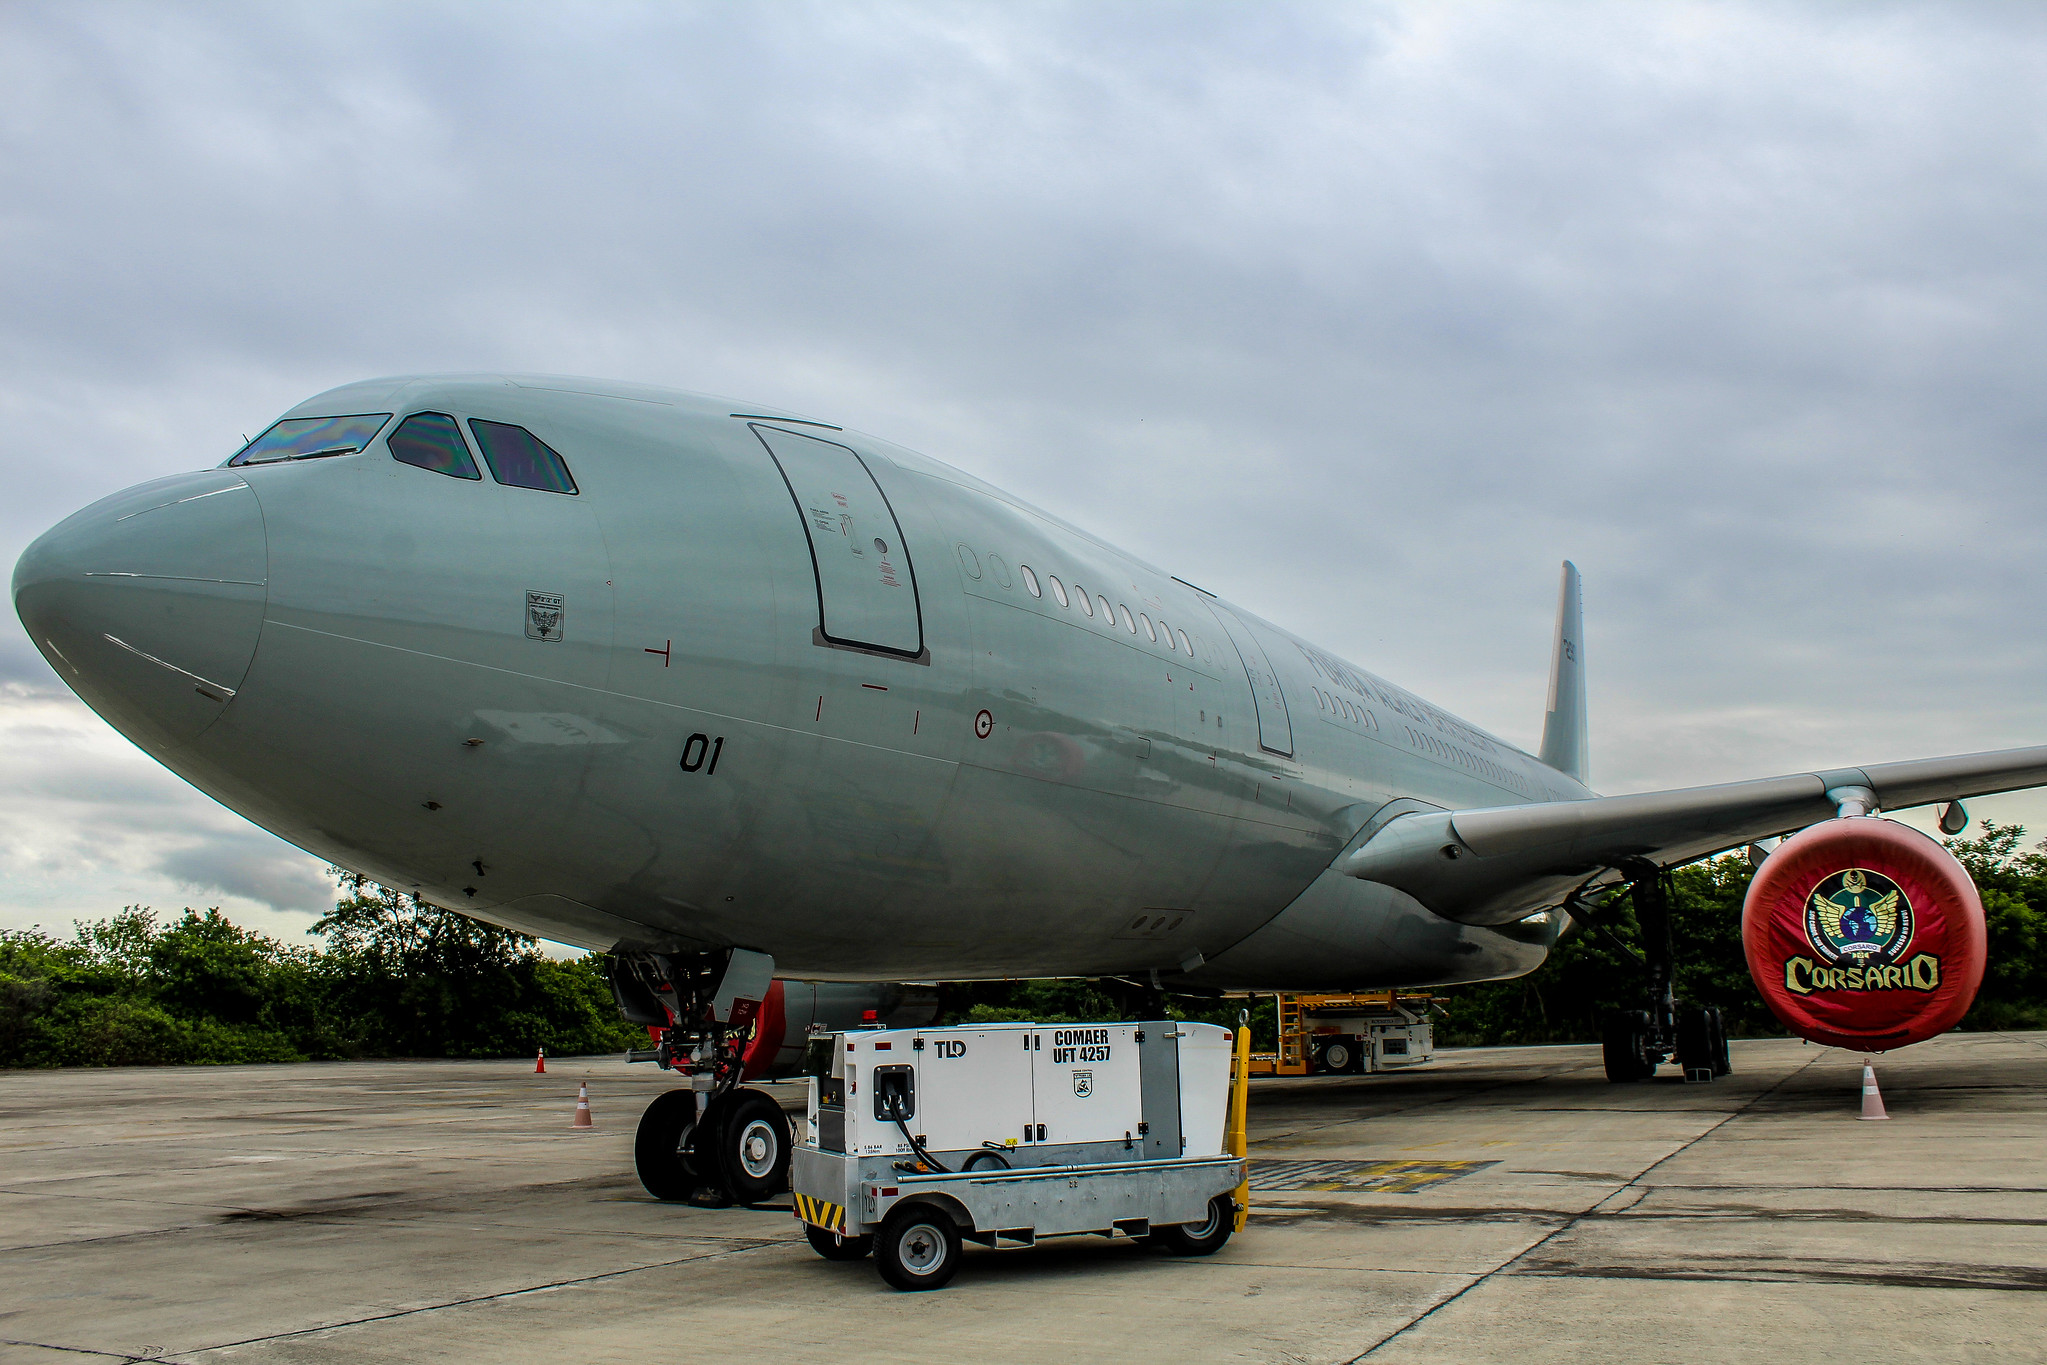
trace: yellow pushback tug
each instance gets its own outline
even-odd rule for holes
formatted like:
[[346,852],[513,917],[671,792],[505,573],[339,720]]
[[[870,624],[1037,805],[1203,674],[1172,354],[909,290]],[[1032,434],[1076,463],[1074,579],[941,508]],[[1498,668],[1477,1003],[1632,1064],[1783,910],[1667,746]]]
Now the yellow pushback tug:
[[1273,995],[1278,1029],[1278,1051],[1251,1054],[1250,1074],[1290,1076],[1384,1072],[1424,1065],[1433,1060],[1433,1015],[1439,1008],[1428,992],[1388,991],[1332,995]]

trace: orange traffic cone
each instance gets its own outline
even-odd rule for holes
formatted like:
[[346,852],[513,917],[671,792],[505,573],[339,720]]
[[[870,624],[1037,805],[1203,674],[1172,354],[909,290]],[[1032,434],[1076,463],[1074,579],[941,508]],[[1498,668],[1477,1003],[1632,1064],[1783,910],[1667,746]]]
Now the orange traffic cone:
[[1887,1120],[1888,1116],[1883,1104],[1872,1064],[1866,1059],[1863,1071],[1861,1112],[1859,1116],[1860,1120]]
[[572,1124],[572,1128],[590,1128],[594,1126],[587,1091],[587,1082],[579,1085],[579,1093],[576,1110]]
[[545,1064],[544,1047],[538,1050],[535,1069],[534,1070],[536,1074],[544,1074],[546,1070]]

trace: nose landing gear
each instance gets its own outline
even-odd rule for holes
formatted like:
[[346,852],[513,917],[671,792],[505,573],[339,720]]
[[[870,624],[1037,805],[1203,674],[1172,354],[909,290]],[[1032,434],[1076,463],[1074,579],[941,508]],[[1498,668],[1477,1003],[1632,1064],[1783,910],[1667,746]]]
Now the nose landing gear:
[[720,953],[673,954],[621,953],[611,958],[611,982],[622,1016],[657,1033],[657,1047],[628,1054],[628,1061],[651,1061],[689,1077],[690,1086],[660,1094],[643,1114],[635,1139],[635,1169],[643,1186],[653,1198],[712,1206],[757,1202],[787,1188],[792,1134],[780,1104],[760,1090],[741,1088],[746,1040],[772,979],[773,964],[768,955],[735,949]]

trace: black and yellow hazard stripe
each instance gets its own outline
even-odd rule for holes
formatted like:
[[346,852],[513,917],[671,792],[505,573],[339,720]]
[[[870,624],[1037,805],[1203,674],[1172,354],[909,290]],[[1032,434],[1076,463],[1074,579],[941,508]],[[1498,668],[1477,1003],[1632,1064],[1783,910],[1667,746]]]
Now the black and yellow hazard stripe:
[[843,1236],[846,1231],[846,1211],[844,1207],[819,1199],[798,1193],[793,1195],[795,1216],[800,1220],[830,1230]]

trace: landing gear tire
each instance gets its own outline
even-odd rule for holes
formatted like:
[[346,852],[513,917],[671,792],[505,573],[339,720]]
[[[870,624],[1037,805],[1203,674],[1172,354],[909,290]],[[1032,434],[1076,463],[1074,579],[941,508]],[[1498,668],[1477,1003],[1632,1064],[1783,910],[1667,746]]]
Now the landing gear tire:
[[1603,1056],[1605,1073],[1609,1082],[1624,1083],[1649,1079],[1654,1074],[1656,1062],[1651,1060],[1648,1050],[1652,1024],[1646,1011],[1618,1011],[1608,1015],[1603,1032]]
[[1715,1026],[1714,1011],[1701,1007],[1691,1007],[1679,1012],[1677,1023],[1676,1059],[1687,1081],[1693,1080],[1701,1071],[1709,1078],[1718,1075],[1715,1062]]
[[737,1202],[758,1203],[786,1190],[791,1156],[790,1127],[780,1104],[761,1091],[743,1088],[713,1104],[714,1115],[718,1120],[713,1133],[723,1187]]
[[[643,1113],[636,1132],[634,1154],[636,1173],[644,1189],[657,1200],[687,1201],[705,1182],[690,1152],[679,1151],[685,1127],[696,1117],[696,1096],[693,1091],[680,1089],[659,1094]],[[694,1149],[701,1131],[691,1139]]]
[[872,1250],[875,1238],[871,1235],[847,1236],[813,1224],[805,1223],[804,1230],[807,1241],[816,1254],[830,1261],[843,1262],[860,1260],[868,1256]]
[[1357,1069],[1359,1056],[1356,1044],[1349,1038],[1331,1040],[1319,1050],[1319,1070],[1334,1074],[1347,1074]]
[[887,1282],[898,1290],[917,1291],[941,1288],[952,1279],[963,1256],[963,1239],[953,1220],[942,1211],[923,1204],[896,1207],[885,1220],[873,1248],[878,1271]]
[[1209,1255],[1220,1249],[1229,1239],[1234,1229],[1236,1207],[1230,1195],[1220,1195],[1210,1202],[1206,1219],[1198,1223],[1170,1226],[1154,1230],[1149,1239],[1151,1244],[1170,1254],[1181,1255]]
[[1707,1011],[1711,1019],[1711,1062],[1716,1078],[1731,1074],[1731,1056],[1722,1011],[1714,1006]]

